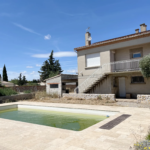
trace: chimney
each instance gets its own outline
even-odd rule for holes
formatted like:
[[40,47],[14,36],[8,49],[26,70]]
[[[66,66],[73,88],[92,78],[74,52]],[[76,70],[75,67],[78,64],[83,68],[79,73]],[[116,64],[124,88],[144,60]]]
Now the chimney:
[[141,26],[141,32],[147,31],[147,24],[146,26],[144,22],[143,24],[139,25]]
[[139,33],[139,29],[135,29],[135,32],[138,33]]
[[85,35],[85,45],[87,46],[91,45],[91,34],[88,32],[86,32]]

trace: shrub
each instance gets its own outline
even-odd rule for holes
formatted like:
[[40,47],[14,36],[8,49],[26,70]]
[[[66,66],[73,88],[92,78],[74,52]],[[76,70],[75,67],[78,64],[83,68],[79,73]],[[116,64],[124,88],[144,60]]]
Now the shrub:
[[31,91],[30,90],[26,90],[26,91],[23,92],[25,93],[31,93]]
[[141,71],[144,77],[149,78],[150,76],[150,54],[144,57],[140,60],[140,64],[139,65],[141,69]]
[[44,91],[39,91],[35,93],[35,99],[42,99],[47,97],[52,98],[59,98],[59,97],[58,93],[52,93],[48,94]]
[[102,98],[100,94],[97,98],[98,100],[102,100]]
[[133,133],[134,136],[136,140],[136,144],[135,142],[134,147],[132,147],[129,149],[133,148],[132,149],[134,148],[134,150],[146,150],[150,149],[150,128],[149,126],[148,132],[146,136],[147,137],[142,137],[141,132],[142,134],[141,125],[139,129],[140,129],[140,133],[138,129],[138,133]]
[[145,139],[148,140],[150,140],[150,128],[149,126],[148,133]]
[[51,96],[49,97],[54,98],[58,98],[59,97],[57,93],[53,93],[49,95]]
[[9,96],[15,94],[17,94],[17,92],[10,88],[4,88],[2,89],[1,87],[0,92],[0,96]]

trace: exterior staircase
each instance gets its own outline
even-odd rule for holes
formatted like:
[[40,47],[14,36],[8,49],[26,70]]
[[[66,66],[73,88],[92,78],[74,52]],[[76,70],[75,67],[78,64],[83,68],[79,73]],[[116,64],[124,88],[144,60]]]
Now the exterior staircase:
[[108,75],[108,73],[119,72],[137,71],[139,71],[140,70],[139,65],[140,59],[134,59],[132,60],[127,60],[114,62],[106,64],[104,64],[93,72],[90,76],[85,79],[79,86],[74,89],[74,92],[77,93],[89,93],[91,90],[93,88],[99,83],[105,79]]
[[84,90],[84,93],[92,93],[92,89],[93,91],[95,87],[100,83],[107,78],[107,76],[109,75],[105,74],[99,78],[96,80],[94,80],[96,81],[92,83],[94,84],[91,84],[88,88]]

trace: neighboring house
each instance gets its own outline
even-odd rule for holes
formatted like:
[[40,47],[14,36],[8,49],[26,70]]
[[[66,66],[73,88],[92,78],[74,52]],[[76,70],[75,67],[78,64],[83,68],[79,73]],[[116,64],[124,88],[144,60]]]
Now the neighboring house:
[[69,83],[75,82],[77,86],[78,84],[78,75],[62,74],[46,79],[45,82],[46,80],[46,90],[47,94],[53,94],[55,93],[59,95],[60,96],[62,96],[62,93],[68,93],[68,91],[66,87],[66,84]]
[[3,81],[1,81],[1,85],[7,87],[11,87],[15,86],[14,83]]
[[40,82],[39,85],[41,86],[45,86],[47,84],[44,82]]
[[140,59],[150,53],[150,30],[145,29],[148,27],[144,24],[141,24],[141,30],[139,33],[139,29],[135,29],[136,33],[112,39],[91,44],[90,32],[86,32],[85,37],[85,44],[87,45],[73,49],[77,52],[78,62],[78,83],[79,85],[77,89],[74,89],[80,93],[91,93],[112,94],[116,94],[116,97],[123,97],[121,98],[128,97],[136,98],[137,94],[150,94],[150,80],[143,78],[139,67],[139,63]]

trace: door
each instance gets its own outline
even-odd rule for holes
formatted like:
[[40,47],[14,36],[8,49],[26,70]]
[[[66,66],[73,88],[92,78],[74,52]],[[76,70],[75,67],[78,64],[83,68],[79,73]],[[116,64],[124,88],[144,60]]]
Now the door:
[[126,78],[122,77],[120,78],[119,79],[119,95],[121,98],[125,98],[126,96],[125,83],[125,79]]

